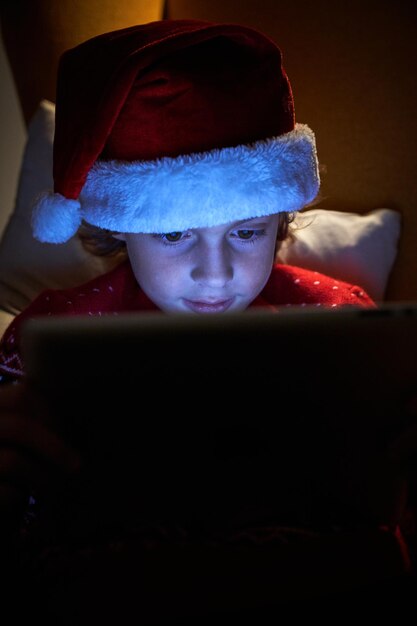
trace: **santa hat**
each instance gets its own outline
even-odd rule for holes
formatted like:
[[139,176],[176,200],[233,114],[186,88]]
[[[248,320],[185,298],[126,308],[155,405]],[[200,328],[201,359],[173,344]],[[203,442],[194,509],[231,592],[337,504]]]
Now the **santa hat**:
[[63,243],[76,233],[82,220],[102,228],[120,232],[162,233],[216,225],[286,211],[297,211],[314,199],[320,187],[314,133],[305,125],[295,123],[292,91],[282,64],[281,52],[274,42],[254,29],[232,24],[216,24],[193,20],[165,20],[103,34],[63,53],[58,70],[53,168],[54,190],[41,195],[35,203],[32,222],[35,237],[44,242]]

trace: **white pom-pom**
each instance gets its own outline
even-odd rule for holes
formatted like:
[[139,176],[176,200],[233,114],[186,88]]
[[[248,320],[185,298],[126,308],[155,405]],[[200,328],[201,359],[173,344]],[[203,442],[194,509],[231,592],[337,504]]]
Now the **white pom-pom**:
[[63,243],[69,240],[77,231],[81,223],[80,204],[78,200],[67,199],[59,193],[45,192],[38,197],[32,209],[32,229],[34,237],[42,242],[53,243]]

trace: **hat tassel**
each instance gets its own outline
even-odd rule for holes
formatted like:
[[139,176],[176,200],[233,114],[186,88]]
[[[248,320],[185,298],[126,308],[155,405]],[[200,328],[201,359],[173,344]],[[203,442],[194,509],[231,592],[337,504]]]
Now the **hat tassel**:
[[60,194],[49,191],[41,194],[35,201],[32,212],[32,227],[35,238],[42,242],[55,243],[63,243],[67,241],[75,235],[81,223],[81,206],[79,200],[69,199]]

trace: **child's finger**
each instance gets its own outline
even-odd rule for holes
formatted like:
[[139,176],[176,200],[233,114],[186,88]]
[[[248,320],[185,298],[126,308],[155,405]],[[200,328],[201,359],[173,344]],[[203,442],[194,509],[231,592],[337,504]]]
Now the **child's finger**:
[[63,470],[67,472],[77,472],[80,466],[80,458],[78,454],[58,436],[36,420],[28,419],[17,414],[11,415],[3,413],[0,417],[0,443],[20,448],[23,448],[43,461]]
[[1,412],[9,410],[14,412],[18,412],[25,409],[28,402],[27,397],[26,386],[20,383],[14,384],[7,384],[0,386],[0,410]]
[[2,556],[3,544],[9,544],[9,532],[14,531],[18,528],[28,503],[28,494],[24,491],[12,483],[0,481],[0,561]]
[[50,471],[50,467],[31,454],[29,454],[24,450],[12,447],[0,447],[0,483],[10,485],[25,494],[29,494],[34,491],[45,494],[58,484],[62,472],[56,471]]

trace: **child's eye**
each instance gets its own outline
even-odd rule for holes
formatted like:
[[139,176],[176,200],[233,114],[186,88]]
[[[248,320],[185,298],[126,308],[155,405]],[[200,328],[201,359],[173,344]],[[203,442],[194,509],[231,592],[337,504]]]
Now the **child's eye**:
[[259,239],[259,238],[265,234],[265,229],[239,229],[232,232],[231,235],[234,238],[243,242],[249,242],[253,243]]
[[190,237],[190,232],[184,231],[171,231],[173,232],[156,234],[155,233],[154,237],[162,241],[163,244],[167,245],[171,245],[178,244],[182,242]]
[[254,230],[244,229],[242,229],[237,231],[237,234],[240,239],[242,239],[246,240],[250,239],[254,236],[255,232]]
[[172,243],[180,241],[183,235],[184,234],[180,231],[173,231],[175,232],[166,233],[162,235],[162,239],[163,238],[167,241]]

